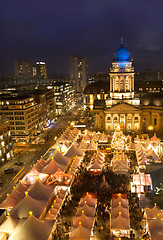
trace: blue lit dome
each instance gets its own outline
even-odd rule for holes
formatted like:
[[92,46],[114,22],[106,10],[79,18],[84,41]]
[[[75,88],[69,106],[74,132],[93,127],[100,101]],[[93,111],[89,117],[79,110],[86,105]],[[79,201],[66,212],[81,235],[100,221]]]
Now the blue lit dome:
[[129,62],[130,60],[130,54],[128,50],[124,47],[123,43],[122,42],[119,48],[118,48],[115,54],[115,62]]

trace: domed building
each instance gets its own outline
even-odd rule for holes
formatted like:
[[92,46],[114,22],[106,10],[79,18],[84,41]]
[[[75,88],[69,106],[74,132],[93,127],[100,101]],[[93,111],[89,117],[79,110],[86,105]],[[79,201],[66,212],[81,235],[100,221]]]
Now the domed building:
[[124,47],[122,40],[121,39],[121,44],[119,48],[117,50],[115,56],[115,61],[118,62],[129,62],[130,60],[130,54],[128,50]]
[[112,67],[110,70],[110,102],[107,103],[111,105],[112,105],[117,103],[119,99],[123,99],[123,100],[127,99],[127,103],[129,103],[133,105],[139,105],[140,103],[139,99],[135,99],[134,96],[134,74],[135,74],[131,59],[130,58],[130,54],[128,50],[124,47],[122,40],[121,39],[121,43],[115,54],[115,58],[113,62],[112,63]]
[[159,93],[148,93],[142,97],[141,98],[140,100],[141,104],[141,111],[142,109],[141,116],[141,129],[142,131],[151,130],[158,132],[163,130],[163,94]]
[[[106,103],[100,104],[100,100],[92,102],[93,110],[95,114],[95,125],[96,129],[100,130],[104,130],[111,131],[117,128],[118,125],[120,125],[121,129],[127,131],[132,131],[137,132],[149,130],[160,131],[163,127],[163,107],[161,98],[162,94],[160,96],[156,95],[142,97],[141,102],[140,99],[135,97],[134,92],[134,69],[132,65],[133,64],[131,60],[129,51],[124,46],[122,40],[120,46],[116,51],[114,60],[113,60],[111,69],[110,70],[110,93],[108,90],[108,96],[102,99],[101,96],[101,101]],[[84,104],[87,102],[85,100]]]
[[155,106],[162,107],[163,105],[163,94],[162,94],[158,92],[159,93],[148,93],[141,97],[140,100],[142,105],[147,106]]

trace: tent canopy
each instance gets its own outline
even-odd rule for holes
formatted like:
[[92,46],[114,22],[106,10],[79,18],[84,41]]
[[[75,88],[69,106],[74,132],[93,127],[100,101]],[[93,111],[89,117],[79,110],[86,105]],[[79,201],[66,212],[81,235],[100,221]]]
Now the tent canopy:
[[84,153],[83,152],[81,149],[75,147],[74,144],[72,144],[65,155],[67,157],[71,158],[77,156],[78,157],[82,157]]
[[86,204],[84,204],[83,207],[78,207],[78,209],[76,215],[77,216],[81,216],[82,214],[83,211],[84,213],[87,217],[94,217],[95,212],[95,208],[94,207],[90,207]]
[[69,158],[68,158],[64,156],[57,150],[54,154],[53,158],[54,158],[55,161],[59,164],[63,165],[67,165],[68,161],[69,163]]
[[96,201],[96,199],[89,196],[89,194],[88,194],[85,196],[87,197],[81,198],[79,205],[79,207],[83,207],[84,205],[85,204],[86,204],[90,207],[95,207],[97,199]]
[[0,225],[0,232],[4,232],[10,234],[12,234],[13,233],[15,229],[18,225],[20,221],[21,220],[13,218],[10,216],[8,216],[6,220]]
[[20,202],[11,210],[10,215],[12,217],[20,219],[27,218],[29,217],[29,211],[32,211],[34,216],[39,218],[46,204],[47,203],[39,200],[36,200],[32,198],[28,195]]
[[79,227],[73,229],[73,231],[72,231],[70,236],[70,240],[90,240],[91,229],[87,228],[85,228],[81,225],[77,226]]
[[46,201],[48,200],[54,189],[54,187],[52,186],[47,186],[42,183],[38,180],[36,182],[31,188],[28,193],[30,197],[34,198],[34,199]]
[[162,217],[163,219],[163,211],[162,211],[155,205],[152,209],[148,208],[145,210],[147,217],[147,219],[161,218]]
[[52,227],[54,223],[54,221],[47,221],[45,222],[38,219],[32,215],[31,215],[21,227],[14,231],[14,232],[9,238],[9,240],[26,240],[27,238],[31,240],[47,240],[50,234]]
[[122,230],[129,230],[130,228],[130,222],[129,218],[124,218],[120,215],[116,218],[111,218],[111,222],[110,226],[111,224],[111,229]]
[[121,216],[124,218],[129,218],[129,212],[127,208],[123,208],[122,205],[120,205],[116,208],[112,208],[111,211],[111,216],[112,218],[116,218],[120,215],[118,214],[121,213]]
[[92,226],[93,221],[93,217],[87,217],[83,212],[82,215],[75,218],[74,222],[73,226],[74,224],[74,227],[78,227],[80,224],[79,223],[81,222],[81,225],[86,228],[91,228]]
[[48,174],[49,175],[54,174],[57,170],[59,167],[63,172],[65,168],[65,166],[60,164],[58,164],[53,158],[48,165],[42,170],[42,173]]
[[128,199],[124,199],[121,197],[119,197],[116,199],[113,198],[111,201],[111,206],[112,208],[116,208],[120,205],[122,205],[123,208],[128,208]]

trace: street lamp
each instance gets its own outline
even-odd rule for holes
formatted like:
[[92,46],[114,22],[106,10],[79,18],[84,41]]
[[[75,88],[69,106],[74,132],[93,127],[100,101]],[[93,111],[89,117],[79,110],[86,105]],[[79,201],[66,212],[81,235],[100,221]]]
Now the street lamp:
[[152,131],[153,130],[153,126],[151,125],[149,125],[148,130]]
[[71,126],[74,126],[75,123],[73,122],[71,122]]

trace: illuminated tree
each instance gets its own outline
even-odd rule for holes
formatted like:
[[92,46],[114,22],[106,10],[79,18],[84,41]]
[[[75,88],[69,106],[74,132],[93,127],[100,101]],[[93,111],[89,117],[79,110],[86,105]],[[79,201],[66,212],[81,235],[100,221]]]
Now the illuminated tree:
[[124,149],[125,145],[125,140],[123,132],[120,130],[120,126],[118,124],[117,128],[114,133],[112,139],[111,143],[111,147],[118,150],[119,149]]

